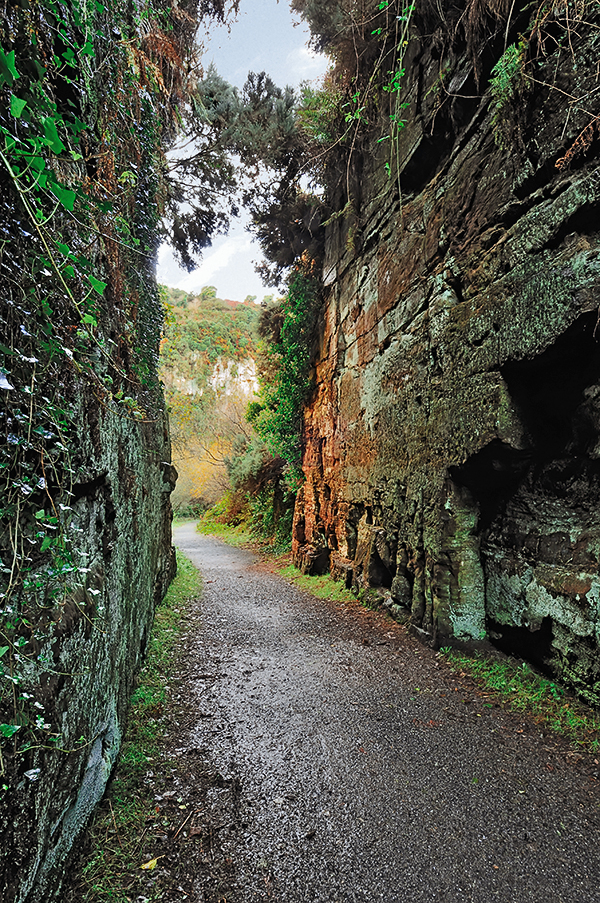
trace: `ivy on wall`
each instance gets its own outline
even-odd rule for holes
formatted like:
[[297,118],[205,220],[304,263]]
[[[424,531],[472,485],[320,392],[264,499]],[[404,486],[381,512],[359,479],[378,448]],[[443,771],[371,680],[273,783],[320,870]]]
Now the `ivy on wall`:
[[224,18],[227,6],[219,0],[171,5],[160,0],[124,5],[112,0],[37,0],[21,3],[0,2],[0,170],[4,188],[0,200],[0,482],[0,779],[7,769],[7,760],[35,745],[62,746],[60,731],[37,698],[32,676],[53,668],[41,659],[40,650],[67,606],[75,604],[84,618],[93,620],[97,590],[86,566],[73,507],[73,491],[87,479],[87,455],[94,444],[94,419],[106,412],[144,424],[162,416],[162,397],[156,374],[162,313],[153,271],[162,215],[171,194],[164,153],[175,137],[189,93],[199,13]]
[[319,282],[307,267],[298,267],[290,276],[286,295],[269,307],[265,307],[258,329],[266,343],[260,366],[261,401],[250,403],[248,418],[273,455],[282,457],[291,467],[291,484],[296,483],[300,477],[302,418],[303,408],[314,385],[311,373],[315,327],[318,315],[320,297]]

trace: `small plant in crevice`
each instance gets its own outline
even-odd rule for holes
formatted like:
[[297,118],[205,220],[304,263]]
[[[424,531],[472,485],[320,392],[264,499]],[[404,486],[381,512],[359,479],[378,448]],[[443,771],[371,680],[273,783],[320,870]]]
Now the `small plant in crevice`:
[[492,69],[490,84],[493,107],[492,125],[496,142],[500,147],[507,147],[513,136],[515,127],[514,122],[515,115],[514,108],[514,102],[522,96],[527,84],[524,73],[528,45],[523,37],[518,43],[508,46],[500,59]]

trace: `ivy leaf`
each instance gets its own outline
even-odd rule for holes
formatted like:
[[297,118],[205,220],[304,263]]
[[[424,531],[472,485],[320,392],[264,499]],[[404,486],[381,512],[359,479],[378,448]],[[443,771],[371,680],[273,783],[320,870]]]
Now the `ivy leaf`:
[[0,647],[0,658],[8,651],[10,647],[8,646],[4,646]]
[[73,211],[75,201],[77,196],[75,192],[65,188],[55,183],[50,186],[52,192],[57,198],[60,203],[69,211]]
[[44,77],[46,72],[46,68],[35,58],[31,59],[31,63],[35,69],[37,73],[38,80],[42,81]]
[[45,160],[41,157],[36,156],[32,156],[27,158],[28,162],[32,169],[36,170],[40,172],[45,169]]
[[89,127],[85,124],[87,123],[82,122],[79,118],[75,117],[73,123],[70,124],[69,127],[76,135],[83,131]]
[[11,102],[10,109],[11,115],[16,118],[20,118],[26,105],[27,105],[27,101],[17,97],[15,95],[11,95]]
[[7,54],[0,48],[0,85],[7,83],[11,88],[15,79],[20,77],[15,65],[15,52],[14,50]]
[[54,153],[59,154],[66,149],[58,134],[56,122],[53,117],[50,116],[45,118],[43,122],[44,132],[49,145]]
[[85,44],[80,51],[82,54],[87,55],[91,57],[95,57],[95,51],[92,43],[89,39]]
[[20,729],[20,725],[0,724],[0,735],[6,738],[10,738]]
[[45,536],[42,543],[40,551],[44,552],[52,545],[53,541],[52,537],[46,536]]
[[101,281],[90,275],[89,274],[88,278],[93,288],[99,295],[103,295],[104,292],[107,286],[107,283]]
[[82,317],[82,322],[88,325],[95,327],[98,325],[96,320],[92,315],[88,314],[84,314]]

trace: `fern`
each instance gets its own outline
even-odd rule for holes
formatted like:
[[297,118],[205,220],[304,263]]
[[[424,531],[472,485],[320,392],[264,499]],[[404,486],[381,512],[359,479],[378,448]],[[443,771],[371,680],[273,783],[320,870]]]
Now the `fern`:
[[497,143],[502,147],[512,127],[506,114],[507,109],[511,102],[522,90],[524,82],[524,70],[527,46],[527,42],[522,38],[518,44],[514,44],[507,47],[503,54],[491,71],[490,88],[493,100],[493,114],[492,123]]

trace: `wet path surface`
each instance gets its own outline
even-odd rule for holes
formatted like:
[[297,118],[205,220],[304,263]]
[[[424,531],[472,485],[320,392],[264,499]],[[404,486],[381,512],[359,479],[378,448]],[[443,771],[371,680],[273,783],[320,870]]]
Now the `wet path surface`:
[[[564,744],[540,733],[540,729],[491,705],[391,620],[363,609],[315,600],[268,571],[255,555],[198,535],[191,524],[174,530],[175,544],[202,570],[205,586],[185,661],[186,713],[181,735],[182,752],[196,749],[207,755],[224,780],[211,794],[215,807],[223,796],[219,843],[235,877],[226,899],[230,903],[264,899],[283,901],[382,901],[386,903],[522,901],[565,903],[600,901],[600,795],[593,761],[573,754]],[[197,901],[206,899],[198,885]],[[192,759],[188,780],[194,781]]]

